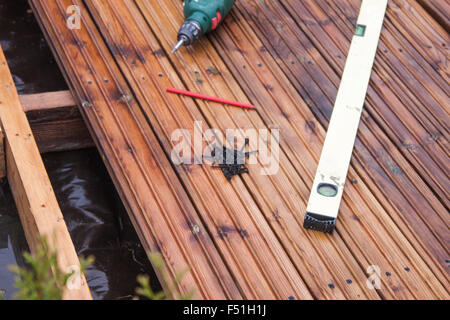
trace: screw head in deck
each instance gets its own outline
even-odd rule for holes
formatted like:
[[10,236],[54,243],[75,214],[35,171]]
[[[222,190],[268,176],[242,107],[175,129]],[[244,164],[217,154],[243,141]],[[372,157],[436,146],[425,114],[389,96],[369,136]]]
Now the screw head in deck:
[[89,101],[85,101],[82,103],[82,107],[85,108],[90,108],[92,107],[92,103],[89,102]]
[[192,224],[192,232],[195,234],[200,234],[201,229],[199,225],[194,224],[193,226]]
[[123,94],[121,98],[121,101],[125,103],[131,102],[133,98],[132,97],[130,94]]

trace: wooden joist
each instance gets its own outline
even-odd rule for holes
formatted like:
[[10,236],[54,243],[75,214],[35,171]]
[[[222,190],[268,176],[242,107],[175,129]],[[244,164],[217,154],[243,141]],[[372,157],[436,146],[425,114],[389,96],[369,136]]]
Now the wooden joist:
[[6,159],[5,154],[4,135],[2,130],[0,126],[0,179],[4,178],[6,175]]
[[[79,268],[79,260],[50,182],[27,119],[18,95],[3,52],[0,47],[0,121],[5,137],[5,144],[7,176],[15,201],[30,249],[34,253],[39,246],[41,237],[47,238],[50,248],[58,252],[58,264],[62,271],[69,272],[72,267]],[[71,289],[65,288],[64,299],[92,299],[84,274],[80,278],[79,287],[75,286]]]

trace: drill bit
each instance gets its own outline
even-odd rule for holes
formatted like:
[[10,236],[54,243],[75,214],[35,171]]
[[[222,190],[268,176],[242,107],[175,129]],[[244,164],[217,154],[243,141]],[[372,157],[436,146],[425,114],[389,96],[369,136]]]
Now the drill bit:
[[176,45],[174,47],[171,52],[172,52],[172,54],[179,50],[180,47],[184,45],[185,41],[185,38],[181,38],[183,39],[180,39]]

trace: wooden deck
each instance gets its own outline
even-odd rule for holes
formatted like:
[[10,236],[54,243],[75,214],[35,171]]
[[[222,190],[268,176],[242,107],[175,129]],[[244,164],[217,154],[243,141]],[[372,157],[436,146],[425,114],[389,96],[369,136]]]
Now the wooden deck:
[[[239,1],[222,27],[192,48],[184,48],[174,55],[169,54],[183,19],[181,1],[131,0],[31,0],[32,7],[51,45],[143,244],[148,250],[162,253],[168,279],[189,266],[191,270],[182,280],[178,289],[182,295],[194,290],[197,299],[449,299],[449,152],[448,148],[449,100],[448,34],[444,22],[450,11],[447,1],[390,0],[336,231],[332,236],[305,230],[302,226],[306,205],[360,6],[361,0],[315,0]],[[280,169],[277,175],[261,175],[262,163],[250,166],[250,174],[227,182],[223,174],[207,165],[177,166],[171,163],[172,131],[185,128],[194,136],[194,121],[203,121],[203,129],[280,129]],[[165,93],[165,87],[176,87],[258,105],[258,111],[247,111]],[[72,3],[81,7],[81,30],[69,30],[66,10]],[[380,269],[381,288],[373,290],[365,282]]]

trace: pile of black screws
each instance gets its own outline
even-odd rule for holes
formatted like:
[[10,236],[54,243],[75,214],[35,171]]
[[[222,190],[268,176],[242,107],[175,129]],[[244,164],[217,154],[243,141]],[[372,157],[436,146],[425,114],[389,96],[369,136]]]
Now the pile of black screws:
[[[218,148],[217,145],[211,153],[211,157],[215,160],[218,165],[212,167],[216,169],[221,169],[227,180],[230,181],[233,177],[237,175],[248,174],[249,170],[246,165],[245,160],[249,158],[251,154],[256,153],[257,152],[244,152],[245,148],[249,145],[249,139],[246,139],[243,147],[239,150],[233,150],[223,146]],[[221,154],[216,154],[218,150]],[[228,156],[232,153],[232,157]],[[227,158],[230,157],[230,159]]]

